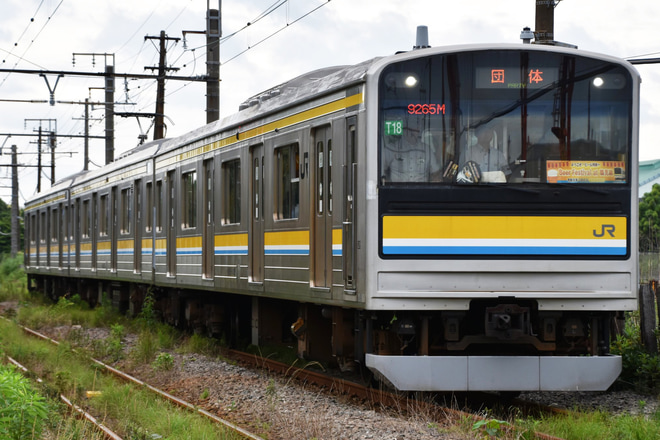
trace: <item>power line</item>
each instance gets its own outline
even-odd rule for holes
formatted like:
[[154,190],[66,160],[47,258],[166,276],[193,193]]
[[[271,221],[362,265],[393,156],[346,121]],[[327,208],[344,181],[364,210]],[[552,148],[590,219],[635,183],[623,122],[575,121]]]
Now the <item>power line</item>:
[[224,65],[228,63],[246,52],[262,43],[271,38],[292,25],[305,18],[327,4],[332,0],[327,0],[327,2],[321,4],[315,8],[303,15],[298,18],[292,22],[287,24],[269,35],[256,43],[250,46],[246,49],[240,52],[222,63]]
[[[33,37],[26,49],[18,59],[14,65],[15,68],[20,61],[24,59],[24,57],[50,21],[50,20],[55,14],[59,9],[64,0],[60,0],[60,1],[52,13],[47,19],[43,26],[39,30],[34,38]],[[4,84],[6,80],[10,75],[10,72],[0,83],[0,88]]]

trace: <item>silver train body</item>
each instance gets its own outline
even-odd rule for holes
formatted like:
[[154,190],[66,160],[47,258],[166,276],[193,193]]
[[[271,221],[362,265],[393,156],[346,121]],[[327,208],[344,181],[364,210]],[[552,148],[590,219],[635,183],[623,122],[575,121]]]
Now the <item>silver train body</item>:
[[[575,50],[540,46],[489,45],[423,49],[309,73],[249,99],[238,113],[182,136],[142,145],[105,167],[69,176],[27,202],[25,264],[31,286],[53,296],[74,292],[95,303],[106,293],[119,308],[136,314],[149,293],[167,322],[226,337],[231,343],[276,344],[293,342],[300,356],[337,362],[342,368],[368,367],[376,376],[403,390],[601,390],[613,383],[621,369],[621,359],[608,353],[611,324],[620,313],[637,308],[637,164],[639,76],[628,62]],[[488,133],[486,163],[475,154],[481,130]]]

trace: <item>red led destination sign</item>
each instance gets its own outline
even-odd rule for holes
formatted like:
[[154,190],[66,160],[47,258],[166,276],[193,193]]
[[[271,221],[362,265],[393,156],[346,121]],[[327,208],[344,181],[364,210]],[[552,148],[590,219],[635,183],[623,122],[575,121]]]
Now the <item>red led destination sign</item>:
[[533,67],[524,68],[516,67],[478,67],[475,71],[475,87],[479,89],[509,89],[540,88],[545,87],[557,81],[558,77],[558,68],[539,67]]

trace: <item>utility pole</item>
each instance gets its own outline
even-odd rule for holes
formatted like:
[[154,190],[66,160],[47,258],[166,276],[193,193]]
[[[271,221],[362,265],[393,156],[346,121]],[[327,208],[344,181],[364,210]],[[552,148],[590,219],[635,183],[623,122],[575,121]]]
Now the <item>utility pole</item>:
[[41,192],[42,153],[42,140],[44,133],[42,127],[43,122],[48,122],[48,143],[50,147],[51,157],[51,187],[55,182],[55,162],[57,130],[57,119],[25,119],[25,122],[31,121],[35,121],[39,122],[38,133],[38,138],[37,142],[38,152],[37,166],[38,170],[37,183],[37,192]]
[[166,42],[169,40],[179,41],[179,38],[172,37],[168,37],[163,29],[160,33],[160,37],[145,36],[145,40],[150,39],[160,39],[159,52],[159,65],[156,67],[145,66],[145,69],[158,70],[157,89],[157,95],[155,115],[154,138],[152,139],[156,140],[164,138],[165,127],[164,122],[165,86],[166,72],[171,71],[178,71],[178,68],[168,67],[166,65]]
[[53,186],[55,182],[55,158],[56,136],[56,132],[50,132],[49,135],[49,141],[51,152],[51,186]]
[[[73,65],[75,66],[76,60],[76,56],[88,56],[92,57],[92,65],[95,66],[96,57],[103,57],[105,61],[105,73],[103,74],[105,81],[105,146],[105,165],[114,161],[114,109],[115,75],[115,53],[73,53]],[[87,167],[87,161],[84,166]]]
[[207,72],[205,80],[207,84],[206,99],[206,122],[210,123],[219,119],[220,92],[219,88],[220,78],[219,72],[220,66],[219,42],[222,35],[221,24],[221,6],[222,0],[218,0],[218,9],[210,9],[209,4],[210,0],[207,0],[207,14],[206,18],[207,24],[205,31],[183,30],[183,48],[186,49],[186,34],[199,34],[206,35],[207,65]]
[[534,34],[536,44],[552,44],[554,40],[554,9],[558,1],[556,0],[536,0],[536,6],[535,29]]
[[84,165],[83,170],[86,171],[88,170],[89,158],[89,98],[85,98],[84,121]]
[[106,137],[105,160],[105,164],[108,164],[114,161],[114,93],[115,87],[114,64],[114,54],[113,57],[113,65],[106,65],[105,88],[105,131]]
[[37,180],[37,193],[41,193],[41,173],[42,169],[41,154],[42,131],[42,128],[43,127],[39,126],[38,133],[37,152],[38,150],[37,169],[38,173]]
[[[219,42],[222,35],[221,26],[221,15],[220,10],[210,9],[207,8],[207,24],[206,37],[207,43],[206,47],[207,51],[207,104],[206,108],[207,124],[219,120],[220,95],[219,86],[220,78],[219,74],[220,66]],[[219,7],[221,10],[221,0],[219,0]]]
[[18,180],[18,172],[17,149],[17,145],[12,145],[11,149],[12,155],[11,161],[12,171],[12,188],[11,211],[11,256],[13,259],[17,255],[19,243],[19,214],[18,199],[19,195]]

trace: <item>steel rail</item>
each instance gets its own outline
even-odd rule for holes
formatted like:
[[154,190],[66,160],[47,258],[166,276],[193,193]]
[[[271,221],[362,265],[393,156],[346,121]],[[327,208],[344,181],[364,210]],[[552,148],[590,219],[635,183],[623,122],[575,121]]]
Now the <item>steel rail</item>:
[[[231,355],[252,365],[306,382],[336,390],[340,392],[377,403],[387,407],[409,408],[410,399],[405,396],[399,396],[387,391],[370,388],[360,384],[302,368],[296,367],[256,355],[234,350],[227,350]],[[90,357],[91,360],[121,378],[147,388],[178,405],[199,413],[223,425],[252,440],[262,440],[264,439],[208,412],[144,382]],[[445,407],[437,408],[438,414],[450,414],[455,417],[469,417],[477,421],[485,419],[484,417]],[[26,327],[18,325],[26,332],[57,345],[60,343],[47,336]],[[533,432],[534,438],[541,440],[564,440],[564,439],[540,432]],[[428,410],[434,409],[429,404],[419,401],[414,401],[415,408],[419,409],[421,405],[426,405]]]
[[[113,440],[123,440],[123,438],[116,434],[109,428],[100,422],[93,416],[75,404],[70,401],[67,397],[60,393],[59,398],[67,405],[78,413],[89,422],[91,423],[104,434],[106,438]],[[27,368],[11,357],[7,356],[8,361],[24,372],[29,373]],[[37,383],[43,383],[43,379],[36,378]]]
[[[207,411],[155,387],[119,370],[112,367],[94,358],[88,357],[91,361],[101,366],[114,375],[135,384],[146,388],[153,392],[177,405],[198,413],[227,428],[251,440],[264,440],[263,438],[252,433],[238,426]],[[19,325],[25,332],[59,346],[59,341],[54,340],[49,337],[27,327]]]

